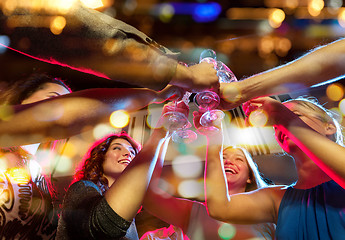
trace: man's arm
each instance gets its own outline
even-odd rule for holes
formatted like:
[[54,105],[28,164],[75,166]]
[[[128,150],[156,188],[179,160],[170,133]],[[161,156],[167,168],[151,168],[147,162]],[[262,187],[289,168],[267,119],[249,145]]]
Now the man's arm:
[[121,109],[129,112],[136,111],[155,101],[168,98],[176,94],[181,95],[180,89],[173,87],[158,93],[152,90],[143,88],[135,89],[108,89],[95,89],[85,90],[30,104],[20,105],[9,107],[9,114],[13,109],[14,113],[9,115],[7,120],[0,121],[0,147],[16,146],[33,143],[49,141],[53,139],[63,139],[81,133],[86,126],[94,126],[99,123],[109,121],[109,117],[112,112]]
[[[216,72],[210,64],[199,64],[191,68],[178,65],[177,55],[157,43],[149,37],[135,28],[121,21],[100,12],[86,8],[77,1],[68,13],[64,15],[67,25],[61,34],[53,37],[47,33],[43,33],[36,28],[25,28],[15,29],[8,35],[14,40],[21,36],[28,37],[31,41],[31,47],[28,49],[21,49],[19,44],[11,50],[17,50],[30,57],[53,64],[64,66],[70,69],[88,73],[112,80],[128,83],[133,86],[147,87],[156,90],[161,90],[169,83],[177,86],[186,88],[192,91],[198,91],[217,86],[218,82]],[[42,16],[42,12],[25,11],[22,13],[30,19],[34,19]],[[7,22],[16,15],[5,16]],[[83,48],[92,49],[92,53],[83,50]],[[205,73],[207,74],[199,74],[199,72]]]

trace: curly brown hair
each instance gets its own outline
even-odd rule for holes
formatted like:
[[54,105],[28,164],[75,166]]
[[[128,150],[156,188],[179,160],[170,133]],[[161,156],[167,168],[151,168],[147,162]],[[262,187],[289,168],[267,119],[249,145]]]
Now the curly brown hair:
[[129,142],[135,151],[136,156],[141,149],[141,145],[129,136],[126,132],[123,132],[119,134],[113,134],[105,137],[95,142],[84,157],[82,162],[80,166],[77,170],[74,176],[74,181],[84,180],[88,180],[93,182],[99,187],[103,194],[107,191],[109,187],[108,185],[108,181],[104,175],[103,164],[105,159],[105,155],[112,141],[116,139],[121,138]]

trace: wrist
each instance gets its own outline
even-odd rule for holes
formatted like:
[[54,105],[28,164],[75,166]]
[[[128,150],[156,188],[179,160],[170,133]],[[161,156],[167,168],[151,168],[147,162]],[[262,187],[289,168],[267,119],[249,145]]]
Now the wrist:
[[186,83],[191,81],[189,80],[193,78],[193,75],[189,68],[184,66],[180,64],[177,64],[175,74],[170,82],[171,85],[173,85],[184,88],[185,87],[189,85]]

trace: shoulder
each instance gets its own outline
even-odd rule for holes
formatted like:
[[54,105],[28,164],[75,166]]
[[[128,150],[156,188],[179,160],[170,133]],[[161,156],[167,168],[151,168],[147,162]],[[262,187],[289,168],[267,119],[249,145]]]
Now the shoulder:
[[86,195],[93,194],[98,195],[102,195],[102,194],[99,188],[96,184],[91,181],[85,180],[82,180],[75,182],[69,186],[68,190],[67,191],[66,196],[71,195],[81,195],[85,194]]

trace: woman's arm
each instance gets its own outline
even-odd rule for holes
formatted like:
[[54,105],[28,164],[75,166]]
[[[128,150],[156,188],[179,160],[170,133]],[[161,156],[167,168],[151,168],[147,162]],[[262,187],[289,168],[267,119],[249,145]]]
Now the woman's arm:
[[53,139],[63,139],[79,133],[87,126],[94,126],[99,123],[108,121],[111,113],[117,110],[125,110],[129,112],[135,111],[145,107],[152,102],[168,98],[174,95],[181,95],[181,90],[175,87],[170,87],[161,92],[156,92],[149,89],[93,89],[76,92],[66,95],[30,104],[15,106],[9,110],[14,111],[9,117],[7,121],[4,120],[0,122],[0,146],[3,147],[21,145],[42,142]]
[[345,74],[344,54],[345,52],[345,37],[329,44],[316,48],[303,56],[293,61],[278,67],[249,77],[238,82],[221,84],[221,92],[224,99],[223,102],[223,108],[230,109],[239,106],[240,104],[260,96],[266,96],[282,94],[306,88],[332,80],[334,81]]
[[345,163],[345,148],[326,137],[325,135],[331,135],[335,133],[336,129],[334,125],[327,123],[322,123],[322,127],[324,128],[324,132],[321,134],[310,127],[300,118],[281,103],[271,98],[266,97],[264,98],[259,98],[249,101],[247,105],[256,105],[261,106],[260,108],[266,111],[270,117],[271,121],[273,121],[272,125],[276,127],[286,135],[311,159],[330,177],[345,189],[345,171],[344,167]]
[[274,202],[271,197],[272,190],[262,189],[248,193],[235,194],[230,196],[228,192],[228,186],[223,164],[223,150],[222,152],[223,138],[222,129],[220,126],[220,130],[215,132],[211,132],[207,134],[207,147],[205,173],[205,181],[204,179],[205,189],[206,205],[209,215],[217,220],[239,224],[250,224],[268,222],[274,222],[275,211]]
[[153,171],[159,154],[159,150],[164,142],[166,136],[166,131],[162,128],[158,129],[155,129],[148,141],[144,144],[143,148],[122,173],[118,179],[117,179],[106,193],[105,198],[113,210],[118,214],[125,219],[130,220],[134,218],[142,204],[146,191],[150,182]]
[[[187,232],[191,210],[194,202],[189,200],[175,197],[171,195],[159,188],[158,184],[163,166],[165,156],[169,141],[165,141],[165,142],[160,150],[160,152],[157,163],[154,170],[151,181],[144,200],[143,207],[152,214],[166,222],[173,225],[182,228],[183,232]],[[181,104],[177,105],[181,107]]]

